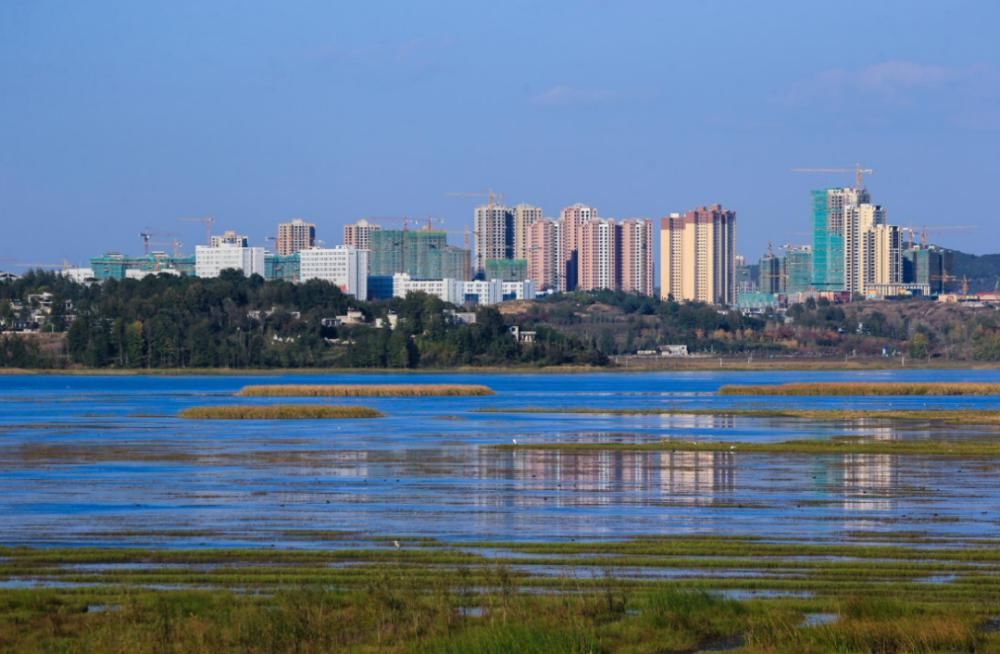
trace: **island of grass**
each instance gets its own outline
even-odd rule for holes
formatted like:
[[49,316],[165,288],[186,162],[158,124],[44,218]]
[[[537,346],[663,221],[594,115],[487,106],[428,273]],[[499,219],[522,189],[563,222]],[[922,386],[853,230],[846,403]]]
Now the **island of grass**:
[[495,394],[492,389],[484,385],[462,384],[345,384],[325,385],[314,384],[310,385],[249,385],[242,388],[236,395],[247,397],[432,397],[455,396],[487,396]]
[[237,405],[190,407],[179,412],[178,417],[192,419],[253,420],[318,419],[382,418],[382,413],[370,408],[357,406],[316,405],[300,404],[276,404],[274,405]]
[[866,410],[844,409],[728,409],[659,408],[631,409],[597,408],[591,407],[567,408],[544,408],[540,407],[506,408],[489,407],[477,410],[482,413],[543,414],[581,414],[635,416],[649,416],[660,415],[771,418],[788,418],[830,422],[842,422],[868,420],[881,421],[920,421],[934,423],[965,425],[1000,425],[1000,410],[957,409],[947,410],[928,409],[914,410]]
[[815,383],[789,383],[773,385],[724,385],[717,391],[720,395],[743,396],[942,396],[1000,396],[1000,384],[995,383],[951,382],[817,382]]

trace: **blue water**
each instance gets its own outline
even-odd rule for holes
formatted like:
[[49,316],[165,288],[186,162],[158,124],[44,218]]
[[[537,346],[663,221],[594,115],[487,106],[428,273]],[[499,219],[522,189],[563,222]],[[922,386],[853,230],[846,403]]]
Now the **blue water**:
[[[908,531],[953,538],[1000,537],[1000,491],[996,463],[878,455],[780,456],[739,453],[498,451],[486,446],[512,442],[618,440],[640,442],[670,438],[752,441],[855,435],[883,438],[926,438],[941,435],[924,424],[898,430],[875,424],[836,425],[795,420],[694,416],[639,416],[478,413],[479,408],[528,407],[747,407],[1000,408],[1000,398],[740,398],[714,396],[720,384],[853,380],[1000,381],[1000,371],[894,371],[829,373],[777,372],[769,373],[515,374],[335,375],[143,377],[0,376],[0,543],[41,545],[316,546],[296,530],[338,530],[369,536],[429,536],[444,540],[615,539],[633,535],[695,533],[770,536],[808,540],[839,540],[854,532]],[[298,401],[231,397],[245,383],[486,383],[498,393],[484,398],[336,398],[330,402],[375,407],[388,417],[372,420],[302,421],[191,421],[175,418],[177,411],[195,405]],[[986,428],[948,428],[949,437],[994,435]]]

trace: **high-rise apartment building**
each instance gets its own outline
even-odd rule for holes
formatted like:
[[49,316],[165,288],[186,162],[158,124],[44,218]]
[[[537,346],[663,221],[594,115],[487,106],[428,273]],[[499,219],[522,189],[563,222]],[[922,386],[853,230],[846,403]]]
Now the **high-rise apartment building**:
[[685,215],[675,214],[662,219],[660,231],[660,294],[663,299],[671,297],[678,301],[685,300],[727,305],[735,302],[735,212],[723,209],[720,205],[716,204],[689,211]]
[[532,280],[538,290],[559,290],[561,283],[561,271],[562,267],[560,229],[560,223],[553,220],[544,219],[536,222],[527,229],[527,250],[526,254],[528,279]]
[[844,290],[852,294],[866,294],[866,284],[874,281],[874,242],[871,236],[872,229],[886,224],[886,213],[883,207],[867,203],[845,207],[843,212],[844,254]]
[[618,249],[618,227],[613,219],[594,219],[581,224],[579,234],[579,260],[578,289],[586,291],[604,289],[617,290],[619,286]]
[[787,295],[791,295],[808,292],[812,286],[813,275],[812,270],[812,251],[810,246],[786,247],[782,263],[784,286],[784,291]]
[[448,245],[446,232],[436,230],[378,230],[370,233],[369,274],[375,276],[391,276],[398,273],[405,273],[416,279],[438,279],[442,278],[461,279],[468,279],[468,250]]
[[518,204],[513,211],[513,246],[512,259],[527,259],[528,231],[530,226],[543,219],[542,210],[543,209],[526,204]]
[[952,268],[952,253],[932,246],[917,245],[907,248],[903,254],[903,283],[926,284],[931,294],[940,294],[946,291],[949,272]]
[[578,284],[580,235],[583,224],[587,222],[598,218],[598,212],[596,208],[577,203],[562,210],[559,218],[561,243],[560,245],[561,267],[559,282],[559,291],[565,291],[575,290]]
[[848,215],[853,209],[862,204],[870,203],[870,197],[867,191],[861,188],[828,188],[812,192],[813,216],[813,288],[818,291],[842,291],[846,288],[845,253],[845,226],[848,222]]
[[504,206],[490,203],[474,209],[474,268],[477,275],[485,272],[486,261],[490,259],[508,259],[513,258],[514,248],[514,210]]
[[282,256],[287,256],[299,251],[314,247],[316,239],[316,226],[299,219],[293,219],[290,223],[279,223],[276,242],[276,252]]
[[865,280],[865,286],[860,292],[867,293],[867,284],[899,284],[903,282],[903,272],[902,259],[903,245],[902,232],[897,225],[877,224],[866,234],[866,239],[870,241],[871,263],[865,266],[869,273]]
[[758,274],[758,288],[761,293],[778,294],[785,292],[782,265],[782,259],[774,254],[769,245],[768,252],[762,257],[759,263]]
[[381,229],[379,225],[371,223],[365,219],[360,219],[354,223],[345,225],[343,229],[343,245],[352,246],[356,248],[366,250],[370,249],[370,234]]
[[653,221],[646,219],[629,219],[621,222],[619,226],[619,287],[622,291],[644,295],[653,295]]

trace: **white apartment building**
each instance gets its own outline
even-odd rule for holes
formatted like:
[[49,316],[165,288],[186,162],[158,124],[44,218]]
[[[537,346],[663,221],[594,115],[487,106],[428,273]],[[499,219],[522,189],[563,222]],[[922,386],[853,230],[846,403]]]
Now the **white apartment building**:
[[368,251],[349,246],[339,246],[332,248],[312,248],[299,251],[299,278],[301,282],[317,279],[327,281],[339,287],[341,291],[360,299],[366,299],[367,292]]
[[258,247],[242,247],[238,245],[227,243],[222,243],[215,247],[198,245],[195,249],[195,275],[204,278],[218,277],[221,271],[228,269],[240,270],[247,277],[256,274],[263,276],[265,272],[264,263],[264,248]]

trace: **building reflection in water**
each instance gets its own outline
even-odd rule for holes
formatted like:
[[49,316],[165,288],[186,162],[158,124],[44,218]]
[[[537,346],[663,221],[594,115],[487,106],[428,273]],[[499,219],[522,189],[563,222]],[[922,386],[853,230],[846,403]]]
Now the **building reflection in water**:
[[[531,506],[557,506],[640,504],[710,505],[720,495],[731,493],[735,490],[735,454],[728,452],[681,452],[659,451],[637,452],[605,450],[583,451],[569,451],[524,449],[505,451],[499,460],[481,462],[481,471],[495,477],[505,477],[513,482],[508,493],[482,495],[479,502],[486,505]],[[480,455],[493,458],[497,455],[484,452]]]
[[899,484],[899,472],[895,456],[882,454],[845,454],[842,460],[842,481],[841,488],[844,509],[849,512],[886,511],[893,509],[895,504],[895,497]]

